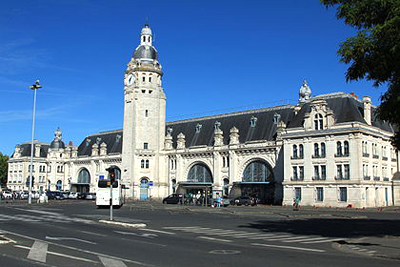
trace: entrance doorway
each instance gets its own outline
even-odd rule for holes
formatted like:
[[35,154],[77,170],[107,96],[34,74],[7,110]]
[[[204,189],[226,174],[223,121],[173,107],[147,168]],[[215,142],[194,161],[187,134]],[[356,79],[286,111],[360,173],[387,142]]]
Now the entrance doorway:
[[148,200],[149,198],[149,179],[147,178],[142,178],[140,181],[140,200]]

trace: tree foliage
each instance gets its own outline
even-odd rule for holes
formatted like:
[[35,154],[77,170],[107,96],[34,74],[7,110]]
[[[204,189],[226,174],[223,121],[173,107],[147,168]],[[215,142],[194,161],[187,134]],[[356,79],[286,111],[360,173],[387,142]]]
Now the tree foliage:
[[335,7],[337,11],[336,15],[338,19],[344,19],[345,23],[358,29],[357,35],[350,38],[341,43],[338,52],[342,62],[350,65],[346,73],[346,81],[364,79],[369,80],[374,82],[374,86],[387,86],[387,90],[381,97],[381,104],[378,109],[378,118],[390,122],[395,128],[396,133],[392,141],[395,146],[400,150],[400,37],[400,0],[320,0],[327,8],[331,7]]
[[0,151],[0,183],[4,185],[5,185],[7,181],[8,165],[8,161],[9,157],[7,155],[3,155]]

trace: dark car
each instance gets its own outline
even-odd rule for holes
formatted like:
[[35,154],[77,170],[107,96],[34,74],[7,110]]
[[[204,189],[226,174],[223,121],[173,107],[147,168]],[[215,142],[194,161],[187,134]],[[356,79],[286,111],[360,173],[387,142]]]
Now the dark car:
[[57,191],[47,191],[46,193],[46,197],[47,196],[49,200],[63,200],[64,198],[63,194],[61,192]]
[[164,198],[162,202],[164,203],[162,204],[178,204],[180,199],[178,194],[174,194],[170,195],[168,197]]
[[241,196],[243,197],[235,198],[233,201],[232,205],[236,205],[239,206],[243,205],[247,206],[251,205],[252,206],[256,205],[256,201],[252,198],[247,196]]

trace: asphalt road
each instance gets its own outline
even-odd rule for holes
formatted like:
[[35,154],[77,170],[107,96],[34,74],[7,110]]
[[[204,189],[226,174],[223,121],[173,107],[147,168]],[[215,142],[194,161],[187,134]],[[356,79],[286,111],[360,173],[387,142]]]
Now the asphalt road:
[[[189,207],[151,203],[136,203],[127,205],[113,212],[115,221],[125,223],[126,227],[99,222],[109,218],[109,209],[97,209],[92,201],[55,201],[48,204],[27,206],[26,204],[0,205],[0,266],[151,266],[283,266],[399,266],[399,261],[385,259],[351,253],[339,249],[334,245],[346,243],[351,238],[359,238],[379,234],[388,235],[398,233],[399,213],[353,212],[342,211],[329,212],[321,210],[311,210],[295,213],[289,209],[270,208],[236,207],[214,209],[203,207]],[[126,226],[142,226],[146,227],[135,228]]]

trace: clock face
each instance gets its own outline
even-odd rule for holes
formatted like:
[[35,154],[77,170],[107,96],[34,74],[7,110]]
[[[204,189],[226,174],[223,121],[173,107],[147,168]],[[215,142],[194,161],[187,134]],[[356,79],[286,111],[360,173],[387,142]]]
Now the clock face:
[[126,85],[127,85],[129,86],[133,84],[135,80],[135,76],[133,74],[129,74],[126,78]]

